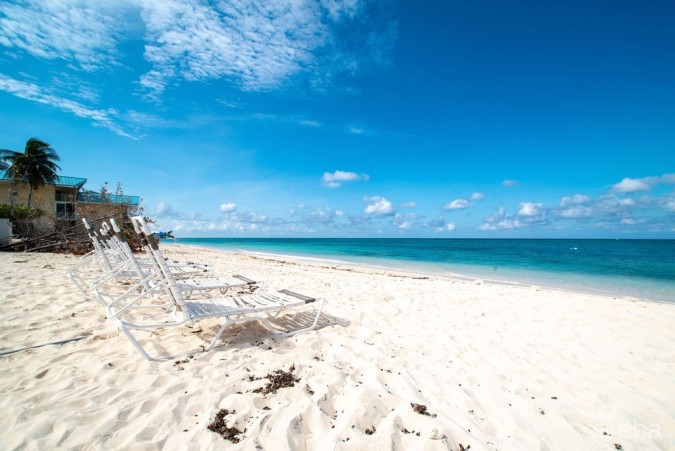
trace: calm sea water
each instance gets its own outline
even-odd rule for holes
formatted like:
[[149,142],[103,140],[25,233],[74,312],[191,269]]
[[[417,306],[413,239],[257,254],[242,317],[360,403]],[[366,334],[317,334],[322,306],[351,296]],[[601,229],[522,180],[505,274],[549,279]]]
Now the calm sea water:
[[646,299],[675,302],[675,240],[642,240],[502,239],[242,239],[210,238],[188,239],[176,239],[177,244],[192,245],[222,250],[287,255],[332,260],[404,270],[479,278],[513,283],[534,284],[552,287],[623,296],[634,296]]

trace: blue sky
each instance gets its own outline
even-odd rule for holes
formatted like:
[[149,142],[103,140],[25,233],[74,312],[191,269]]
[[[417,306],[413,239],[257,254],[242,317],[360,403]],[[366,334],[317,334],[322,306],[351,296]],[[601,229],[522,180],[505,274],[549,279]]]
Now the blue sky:
[[60,154],[63,175],[87,177],[90,190],[121,182],[126,194],[141,195],[146,214],[157,220],[157,229],[172,230],[177,236],[412,237],[603,237],[675,238],[675,26],[675,3],[662,1],[460,1],[410,2],[346,0],[290,1],[63,0],[9,1],[0,4],[0,147],[21,150],[30,136],[47,141]]

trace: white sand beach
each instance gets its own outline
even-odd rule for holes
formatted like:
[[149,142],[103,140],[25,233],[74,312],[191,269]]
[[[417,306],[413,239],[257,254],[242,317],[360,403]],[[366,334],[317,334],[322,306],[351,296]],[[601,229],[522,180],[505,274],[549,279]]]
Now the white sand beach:
[[[163,363],[146,361],[105,315],[102,305],[92,297],[85,298],[63,274],[78,257],[52,254],[0,253],[0,349],[5,351],[84,336],[81,340],[35,348],[0,356],[0,450],[85,449],[127,449],[404,450],[469,449],[508,450],[675,450],[675,305],[530,287],[502,285],[315,262],[226,253],[180,246],[163,246],[167,256],[213,264],[217,274],[241,274],[266,280],[266,289],[287,289],[327,299],[317,330],[285,338],[274,338],[257,322],[230,327],[214,350]],[[215,319],[146,336],[167,346],[196,347],[208,343],[219,323]],[[268,383],[267,374],[292,368],[296,384],[270,393],[254,392]],[[227,408],[226,425],[241,431],[236,444],[207,429],[219,410]],[[279,321],[302,324],[310,317],[311,311],[289,311]]]

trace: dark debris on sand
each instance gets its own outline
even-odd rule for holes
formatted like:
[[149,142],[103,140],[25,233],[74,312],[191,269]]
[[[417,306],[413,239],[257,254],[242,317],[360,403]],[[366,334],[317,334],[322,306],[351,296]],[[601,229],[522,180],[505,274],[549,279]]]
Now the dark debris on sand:
[[417,404],[415,403],[411,403],[411,406],[414,411],[419,414],[427,416],[436,417],[436,414],[431,414],[427,409],[426,405]]
[[253,390],[253,393],[261,393],[264,395],[271,393],[276,393],[278,389],[286,387],[292,387],[301,379],[295,377],[292,373],[295,369],[293,364],[288,371],[280,370],[276,370],[272,373],[268,373],[265,377],[270,381],[265,386]]
[[230,412],[226,409],[221,409],[216,415],[215,419],[212,423],[208,425],[208,429],[221,435],[224,439],[232,441],[234,443],[240,443],[240,435],[247,431],[245,428],[244,431],[241,431],[235,427],[228,427],[224,418],[231,413],[233,414],[237,412],[235,411]]

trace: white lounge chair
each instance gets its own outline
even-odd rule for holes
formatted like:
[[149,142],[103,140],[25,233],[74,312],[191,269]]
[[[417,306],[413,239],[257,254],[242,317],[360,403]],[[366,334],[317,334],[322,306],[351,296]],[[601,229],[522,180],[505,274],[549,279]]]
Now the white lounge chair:
[[111,272],[106,278],[92,284],[92,288],[97,297],[101,300],[106,307],[120,298],[137,296],[141,291],[150,289],[156,284],[161,283],[164,279],[161,266],[158,261],[168,270],[176,281],[176,286],[186,298],[197,294],[217,290],[223,295],[235,289],[246,289],[252,292],[258,292],[265,282],[251,279],[241,275],[236,275],[221,277],[183,278],[177,279],[177,274],[183,276],[187,275],[180,269],[170,265],[166,260],[160,250],[156,240],[152,240],[150,236],[143,232],[142,227],[148,228],[143,220],[136,218],[134,222],[134,228],[149,256],[148,260],[152,260],[152,269],[145,268],[141,265],[122,234],[121,230],[114,219],[110,220],[114,234],[114,238],[130,262],[130,266],[136,273],[135,284],[126,288],[124,292],[111,292],[105,284],[110,280],[115,278],[115,273]]
[[[102,224],[101,237],[106,238],[107,245],[114,251],[120,251],[120,254],[127,263],[134,263],[144,269],[155,267],[154,258],[139,258],[135,256],[121,230],[113,218],[110,219],[111,225],[104,221]],[[212,274],[213,269],[204,263],[190,262],[185,262],[166,259],[167,263],[176,277],[183,278],[207,277]]]
[[[226,320],[218,330],[214,337],[204,351],[212,349],[228,325],[250,321],[260,321],[273,335],[288,336],[316,328],[324,303],[324,299],[307,296],[287,290],[263,293],[230,296],[214,298],[186,299],[176,280],[163,260],[157,258],[157,262],[165,279],[158,283],[152,289],[131,297],[121,297],[110,304],[108,308],[111,317],[115,318],[120,329],[133,345],[146,359],[156,361],[167,360],[191,352],[199,352],[199,350],[188,351],[173,355],[151,356],[133,335],[130,330],[150,330],[175,327],[201,320],[212,318],[222,318]],[[162,294],[165,292],[169,295],[175,309],[166,322],[149,324],[137,322],[134,309],[136,303],[151,296]],[[268,320],[286,309],[304,306],[310,304],[317,304],[317,312],[311,325],[293,330],[278,332]],[[144,228],[143,232],[148,235],[150,231]],[[169,288],[164,292],[164,287]]]
[[101,271],[106,274],[111,272],[120,267],[120,250],[111,250],[99,236],[86,219],[82,217],[82,221],[93,246],[93,250],[84,256],[80,258],[78,262],[66,270],[66,275],[77,287],[84,295],[88,294],[85,288],[90,288],[91,284],[101,277]]

